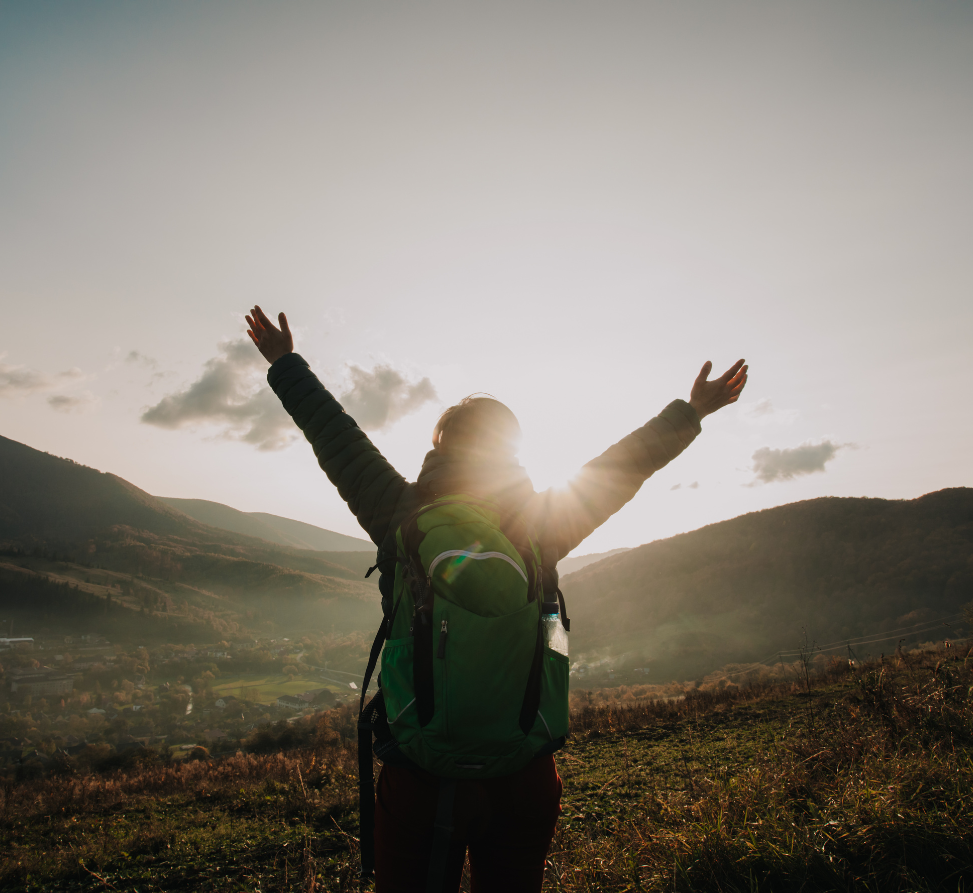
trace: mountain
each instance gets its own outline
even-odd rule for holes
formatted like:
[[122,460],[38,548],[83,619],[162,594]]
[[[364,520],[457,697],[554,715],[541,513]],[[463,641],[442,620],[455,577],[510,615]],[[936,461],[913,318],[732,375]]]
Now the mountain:
[[[572,623],[572,655],[591,662],[609,656],[633,667],[648,667],[650,682],[696,677],[730,663],[760,660],[799,646],[806,630],[808,645],[824,645],[870,635],[879,640],[862,648],[876,654],[895,650],[897,632],[906,635],[920,623],[958,614],[973,598],[973,489],[953,488],[902,501],[826,497],[763,510],[639,547],[589,566],[561,580]],[[949,632],[929,626],[926,638]]]
[[70,541],[82,540],[115,525],[121,525],[162,535],[189,537],[202,533],[205,529],[198,522],[160,502],[120,477],[81,465],[69,459],[58,458],[0,436],[0,540],[23,539]]
[[334,552],[375,552],[375,546],[370,541],[334,532],[302,522],[262,512],[246,513],[222,504],[205,500],[164,497],[156,497],[163,503],[205,524],[298,549]]
[[[872,636],[868,651],[893,651],[899,634],[944,635],[945,628],[928,625],[956,614],[973,599],[973,489],[953,488],[910,500],[823,498],[768,509],[615,554],[582,556],[561,563],[562,583],[572,621],[572,658],[591,664],[610,659],[616,667],[649,668],[648,682],[693,678],[730,663],[755,661],[798,646],[806,630],[809,646]],[[373,552],[307,550],[204,523],[123,480],[0,437],[0,613],[23,629],[41,617],[59,624],[102,623],[110,611],[129,612],[117,628],[157,629],[158,635],[199,637],[207,628],[220,638],[248,631],[282,633],[371,631],[381,619],[375,575],[364,581]],[[211,503],[228,518],[271,526],[266,515],[253,516]],[[572,574],[570,561],[588,562]]]
[[[153,617],[161,615],[197,630],[202,623],[223,634],[246,629],[269,629],[354,631],[375,626],[380,618],[375,579],[363,580],[373,554],[362,551],[315,551],[294,548],[202,523],[120,478],[36,450],[0,436],[0,608],[21,613],[18,623],[29,622],[33,592],[47,592],[46,583],[68,586],[82,604],[98,604]],[[63,605],[70,594],[61,589],[51,595],[51,604]]]
[[560,576],[563,577],[595,563],[630,550],[626,548],[620,548],[601,553],[594,553],[573,557],[565,558],[558,562],[557,568]]

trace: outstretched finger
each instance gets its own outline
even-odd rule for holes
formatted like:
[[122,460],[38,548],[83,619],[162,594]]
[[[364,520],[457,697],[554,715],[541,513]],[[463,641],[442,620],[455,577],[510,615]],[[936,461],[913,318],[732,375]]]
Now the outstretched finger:
[[258,305],[255,305],[254,310],[255,315],[263,327],[271,331],[277,331],[275,326]]
[[259,348],[259,341],[252,330],[248,330],[247,333],[255,345]]
[[280,323],[281,332],[288,336],[291,335],[286,317],[286,316],[282,311],[278,317],[279,325]]
[[748,367],[745,364],[727,383],[728,386],[734,386],[740,382],[746,380],[748,371]]
[[250,328],[251,334],[255,335],[259,335],[262,328],[256,320],[249,315],[248,314],[245,318]]
[[748,376],[744,375],[737,381],[732,383],[728,386],[729,392],[735,395],[734,400],[741,393],[747,381]]
[[712,361],[706,361],[703,365],[701,370],[694,384],[700,385],[705,384],[712,369]]
[[740,359],[718,379],[723,383],[727,383],[741,370],[745,363],[745,359]]

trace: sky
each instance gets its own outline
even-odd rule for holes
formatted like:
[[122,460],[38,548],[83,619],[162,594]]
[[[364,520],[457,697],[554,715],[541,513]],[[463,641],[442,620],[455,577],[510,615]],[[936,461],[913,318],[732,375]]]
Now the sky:
[[355,536],[363,534],[265,383],[265,363],[243,336],[250,306],[288,313],[299,351],[403,475],[414,481],[441,410],[472,392],[489,392],[513,408],[525,433],[520,457],[538,489],[561,484],[583,464],[688,391],[705,359],[721,371],[743,356],[751,369],[741,402],[706,419],[698,440],[577,550],[578,554],[632,546],[767,507],[826,495],[907,499],[946,487],[973,485],[969,386],[973,306],[973,4],[954,0],[855,2],[375,2],[0,2],[0,435],[123,477],[154,495],[215,500],[242,510],[271,512]]

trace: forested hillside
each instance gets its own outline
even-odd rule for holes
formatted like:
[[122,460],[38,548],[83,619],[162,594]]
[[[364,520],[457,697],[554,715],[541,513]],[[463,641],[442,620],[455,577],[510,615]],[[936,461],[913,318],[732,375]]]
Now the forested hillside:
[[652,681],[693,677],[730,663],[756,660],[798,646],[806,629],[809,644],[825,644],[886,630],[894,638],[867,649],[875,653],[895,650],[894,632],[924,621],[958,613],[973,597],[973,489],[955,487],[908,501],[856,498],[821,498],[757,512],[642,546],[592,565],[561,580],[572,620],[572,652],[590,658],[626,654],[629,666],[649,667]]
[[312,629],[353,631],[378,624],[376,580],[363,580],[374,553],[361,551],[325,552],[297,549],[201,523],[118,477],[43,453],[11,440],[0,437],[0,571],[4,571],[5,608],[29,623],[35,607],[29,598],[18,598],[26,574],[77,587],[79,593],[114,601],[115,606],[149,616],[164,615],[185,625],[210,625],[214,631]]
[[[697,677],[727,664],[762,659],[798,646],[806,630],[809,645],[887,634],[888,642],[875,642],[872,653],[894,649],[896,631],[912,632],[920,622],[955,616],[973,597],[973,490],[956,487],[909,501],[825,498],[772,508],[613,555],[561,577],[572,620],[572,657],[582,663],[649,668],[645,681],[656,682]],[[301,550],[204,524],[117,477],[0,438],[0,565],[7,592],[4,608],[30,620],[31,600],[12,594],[45,579],[86,592],[83,611],[90,614],[93,596],[144,617],[198,629],[205,625],[218,632],[287,630],[368,631],[380,620],[375,578],[363,580],[374,553]],[[70,590],[57,590],[57,603],[70,596]]]
[[0,540],[77,542],[102,532],[117,524],[162,535],[189,537],[206,535],[205,526],[163,503],[119,477],[48,454],[0,436]]
[[302,550],[331,551],[361,551],[374,553],[375,546],[367,540],[338,533],[298,521],[263,512],[243,512],[222,504],[206,500],[157,497],[160,501],[205,524]]

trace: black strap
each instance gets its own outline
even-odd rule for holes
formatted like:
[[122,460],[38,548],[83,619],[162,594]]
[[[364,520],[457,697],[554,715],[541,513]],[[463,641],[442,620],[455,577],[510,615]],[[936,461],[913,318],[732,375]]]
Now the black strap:
[[363,880],[372,877],[374,872],[375,850],[374,836],[375,804],[374,773],[372,751],[372,736],[378,714],[384,711],[384,694],[380,689],[378,694],[364,707],[359,716],[358,725],[358,756],[360,813],[359,834],[360,856],[361,865],[360,876]]
[[375,803],[374,776],[372,756],[372,739],[376,721],[379,715],[385,712],[384,695],[380,688],[376,696],[366,705],[365,700],[372,675],[385,642],[390,634],[393,621],[401,599],[401,593],[390,614],[383,618],[372,644],[361,690],[358,723],[358,755],[359,783],[361,878],[366,879],[371,877],[374,871],[374,825]]
[[444,881],[449,851],[449,846],[453,830],[452,822],[456,783],[453,779],[440,778],[439,793],[432,848],[427,878],[426,893],[441,893]]
[[432,720],[435,710],[435,697],[433,671],[433,637],[432,624],[427,614],[419,614],[414,622],[413,679],[413,688],[415,695],[417,716],[420,727],[425,727]]
[[566,609],[564,597],[559,587],[556,592],[559,604],[561,621],[565,631],[570,633],[570,621],[566,613]]
[[360,698],[359,720],[360,720],[365,709],[365,699],[372,675],[387,636],[387,630],[390,626],[388,616],[383,618],[372,644],[364,678]]
[[393,623],[402,598],[401,592],[394,604],[391,613],[383,618],[372,644],[362,686],[360,698],[360,717],[365,707],[365,700],[372,675],[385,642],[391,635]]

